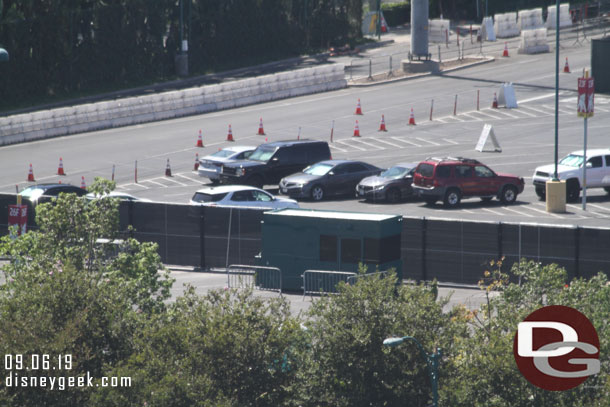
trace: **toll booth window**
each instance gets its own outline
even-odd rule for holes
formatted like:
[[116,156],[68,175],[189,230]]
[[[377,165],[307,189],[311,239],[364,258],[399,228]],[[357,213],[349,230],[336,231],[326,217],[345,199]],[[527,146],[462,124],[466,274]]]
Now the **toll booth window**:
[[333,262],[337,263],[337,236],[329,235],[320,235],[320,261]]
[[344,263],[357,263],[361,261],[361,243],[360,239],[341,239],[341,261]]
[[399,260],[401,257],[401,234],[391,236],[380,239],[380,260],[382,263],[387,262]]

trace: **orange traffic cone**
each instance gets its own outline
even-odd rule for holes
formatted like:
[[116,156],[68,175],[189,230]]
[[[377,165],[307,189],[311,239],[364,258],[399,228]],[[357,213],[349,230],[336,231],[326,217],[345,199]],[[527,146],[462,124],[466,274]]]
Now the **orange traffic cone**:
[[360,134],[359,127],[357,119],[356,122],[354,130],[353,137],[360,137]]
[[379,129],[378,131],[382,131],[386,132],[387,131],[385,122],[383,113],[382,116]]
[[498,103],[496,94],[494,91],[494,100],[493,98],[492,108],[496,108],[497,110],[498,106]]
[[202,132],[203,131],[199,130],[198,138],[197,140],[196,147],[204,147],[202,139]]
[[165,173],[165,176],[172,177],[171,169],[170,165],[170,161],[168,157],[167,161]]
[[355,113],[357,115],[363,115],[363,113],[361,107],[360,99],[358,99],[357,106]]
[[258,135],[265,135],[265,133],[264,131],[262,117],[261,117],[259,121]]
[[411,125],[416,125],[415,121],[414,116],[413,108],[411,108],[410,116],[408,124]]
[[82,189],[86,189],[85,177],[83,175],[81,178],[81,187]]
[[231,126],[231,124],[229,124],[228,133],[226,141],[233,142],[234,142]]
[[63,162],[62,157],[60,157],[59,161],[58,172],[57,170],[57,175],[64,176],[66,175],[64,171]]
[[29,166],[29,170],[27,178],[28,183],[29,182],[35,182],[35,178],[34,177],[32,164],[30,162]]
[[197,171],[199,167],[199,157],[197,152],[196,154],[194,167],[194,171]]
[[565,65],[563,71],[565,73],[571,73],[568,62],[568,58],[566,56],[566,60]]
[[509,53],[508,51],[507,44],[505,41],[505,46],[502,56],[505,57],[509,57]]

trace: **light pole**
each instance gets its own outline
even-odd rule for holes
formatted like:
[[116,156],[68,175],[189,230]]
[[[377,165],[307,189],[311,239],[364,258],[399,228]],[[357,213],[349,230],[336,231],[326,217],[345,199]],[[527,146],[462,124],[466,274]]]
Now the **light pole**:
[[425,359],[426,360],[432,388],[433,407],[438,407],[438,370],[439,360],[441,357],[441,349],[437,347],[435,353],[428,354],[425,350],[423,346],[418,340],[411,336],[406,336],[402,337],[394,337],[388,338],[383,341],[383,345],[393,347],[403,343],[406,339],[415,342]]

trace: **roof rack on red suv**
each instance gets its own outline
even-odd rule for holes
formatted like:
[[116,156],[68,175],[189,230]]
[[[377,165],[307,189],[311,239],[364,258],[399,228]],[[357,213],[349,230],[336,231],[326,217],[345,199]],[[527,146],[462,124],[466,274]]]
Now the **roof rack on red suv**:
[[508,174],[497,174],[478,160],[461,157],[430,157],[420,163],[416,168],[413,179],[413,190],[430,205],[441,199],[448,208],[458,206],[462,198],[473,197],[479,197],[484,201],[490,201],[495,196],[505,204],[512,204],[525,187],[523,178]]

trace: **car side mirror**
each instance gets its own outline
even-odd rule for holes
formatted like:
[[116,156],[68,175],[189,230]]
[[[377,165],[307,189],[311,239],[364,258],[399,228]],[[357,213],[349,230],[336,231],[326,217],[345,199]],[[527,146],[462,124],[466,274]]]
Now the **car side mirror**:
[[329,173],[328,171],[328,176],[332,176],[336,174],[332,171],[330,171]]
[[586,164],[586,168],[591,168],[593,167],[591,162],[587,162]]

